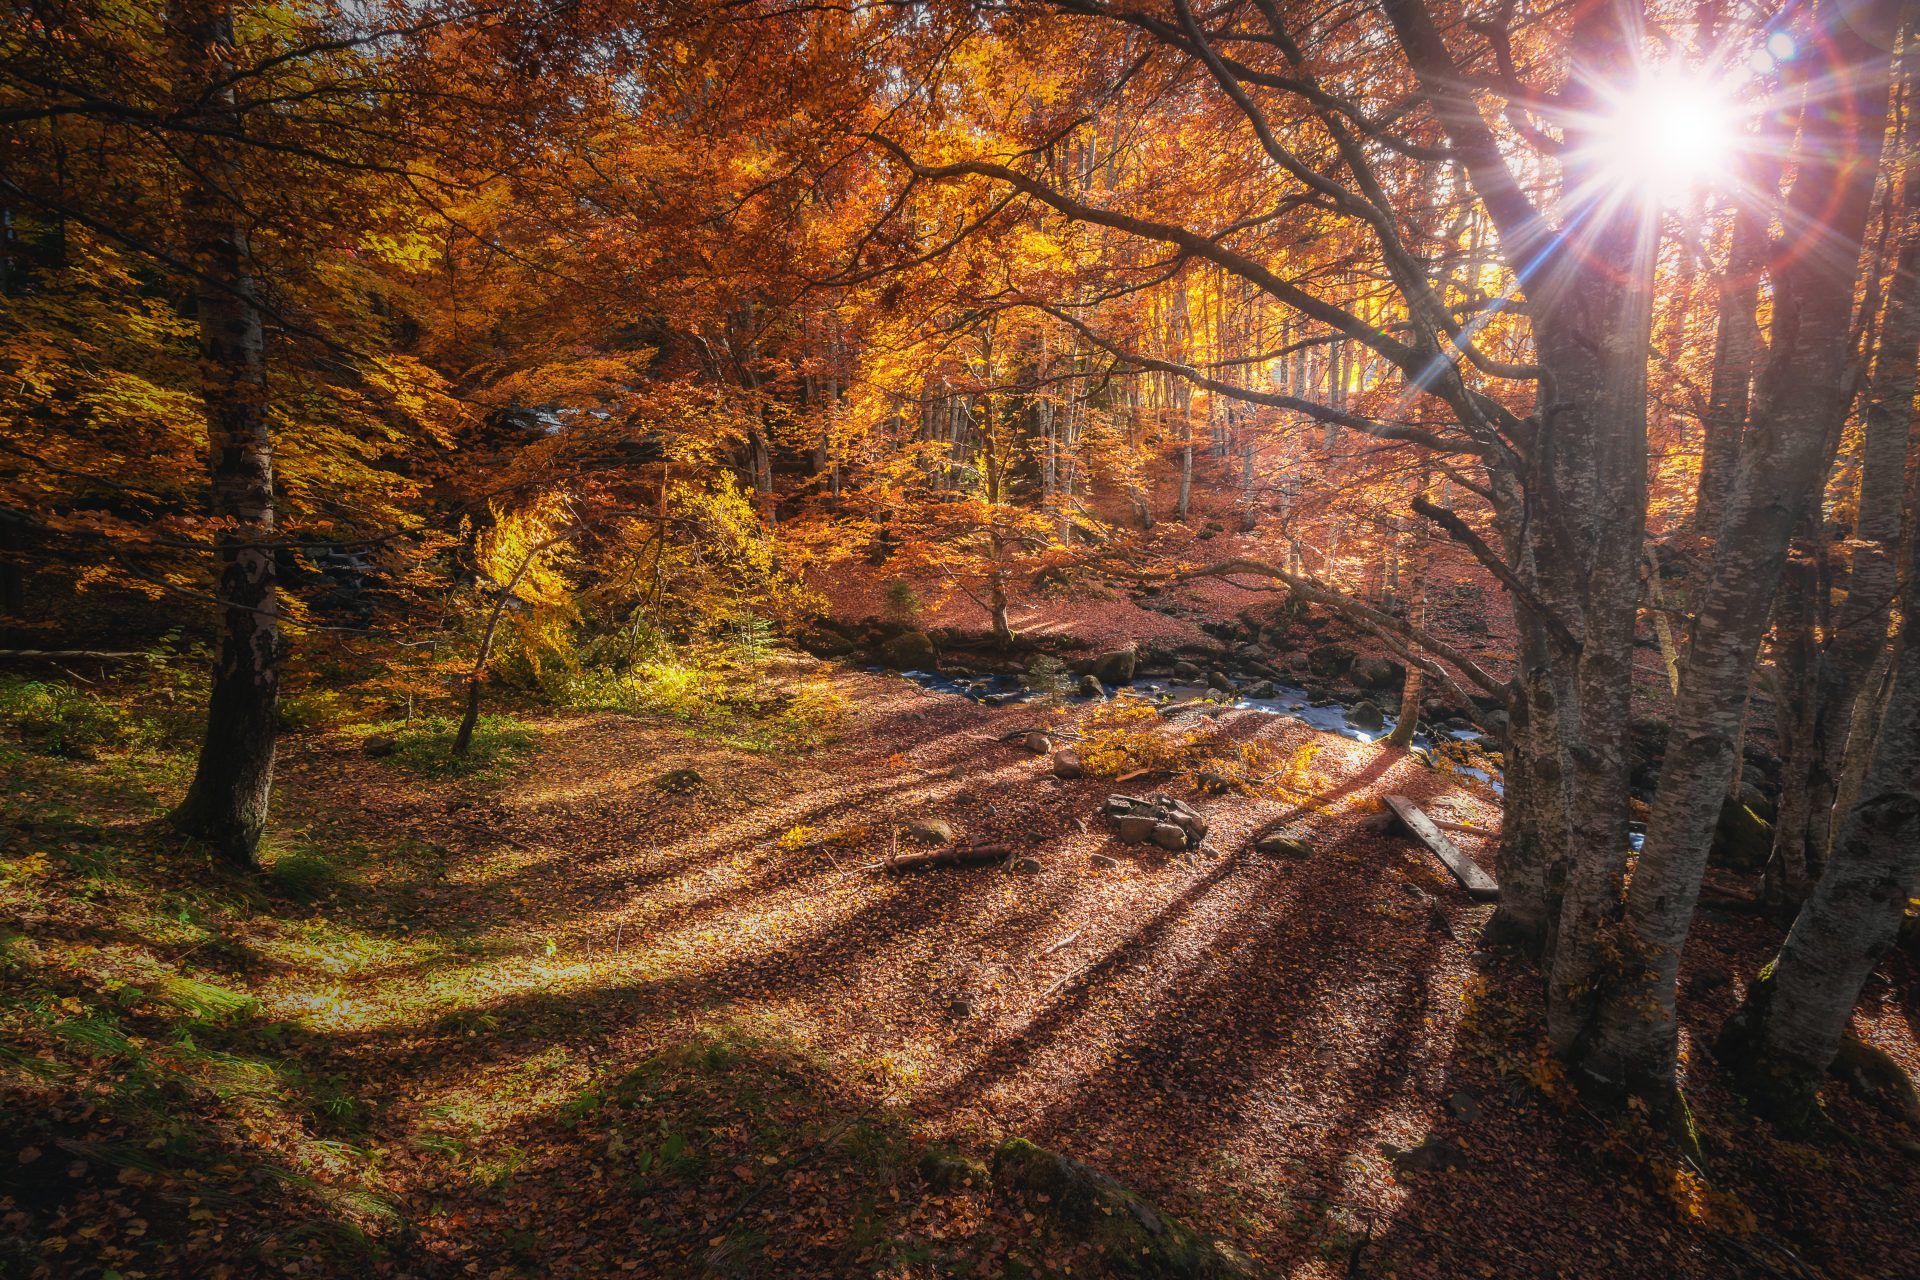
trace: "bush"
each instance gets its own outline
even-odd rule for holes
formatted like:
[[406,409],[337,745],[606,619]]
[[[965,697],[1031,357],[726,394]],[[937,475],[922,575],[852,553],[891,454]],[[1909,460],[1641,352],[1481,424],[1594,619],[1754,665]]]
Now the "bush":
[[132,745],[144,736],[140,723],[112,703],[58,682],[16,681],[0,683],[0,721],[22,737],[35,750],[48,755],[67,758],[89,758],[102,749]]
[[906,620],[917,616],[923,608],[923,602],[911,583],[903,578],[896,577],[888,580],[883,593],[884,604],[888,614],[897,619]]
[[345,700],[336,692],[325,689],[314,689],[281,697],[278,706],[278,718],[281,729],[290,733],[321,731],[330,727],[345,716]]
[[752,648],[734,644],[722,647],[694,646],[661,654],[620,673],[602,668],[554,673],[542,686],[555,705],[571,709],[658,716],[679,721],[744,751],[805,751],[837,739],[846,714],[846,702],[824,681],[805,681],[781,690],[762,683],[753,664],[759,660]]
[[1121,697],[1093,710],[1086,719],[1080,753],[1086,773],[1091,777],[1116,778],[1142,769],[1157,770],[1176,770],[1193,759],[1196,740],[1192,734],[1175,734],[1165,730],[1155,706],[1140,699]]

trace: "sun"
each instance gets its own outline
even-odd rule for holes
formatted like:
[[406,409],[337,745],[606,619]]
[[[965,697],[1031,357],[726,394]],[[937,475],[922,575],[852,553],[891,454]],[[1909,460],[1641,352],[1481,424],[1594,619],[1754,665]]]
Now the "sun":
[[1726,86],[1679,68],[1649,68],[1633,86],[1624,89],[1595,124],[1593,142],[1608,180],[1659,202],[1673,201],[1726,178],[1740,139],[1738,112]]

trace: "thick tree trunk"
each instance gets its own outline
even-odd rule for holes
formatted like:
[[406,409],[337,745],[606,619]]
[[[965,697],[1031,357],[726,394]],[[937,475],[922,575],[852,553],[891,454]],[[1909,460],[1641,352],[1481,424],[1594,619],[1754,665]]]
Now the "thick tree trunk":
[[1675,982],[1719,807],[1734,769],[1738,728],[1756,655],[1795,526],[1819,496],[1836,424],[1848,401],[1848,340],[1860,251],[1866,229],[1887,109],[1887,40],[1860,33],[1891,34],[1895,3],[1878,0],[1837,27],[1809,61],[1841,87],[1845,102],[1808,111],[1803,119],[1797,175],[1785,218],[1801,251],[1788,253],[1775,280],[1772,348],[1707,579],[1698,593],[1685,670],[1649,831],[1628,892],[1621,945],[1624,970],[1604,991],[1595,1020],[1578,1034],[1574,1057],[1587,1077],[1663,1099],[1672,1092],[1676,1062]]
[[[1916,172],[1909,123],[1905,120],[1896,143],[1902,161],[1889,215],[1897,228],[1897,244],[1864,407],[1856,521],[1849,559],[1837,584],[1828,581],[1834,561],[1821,528],[1810,529],[1810,554],[1793,560],[1782,602],[1791,592],[1792,638],[1803,646],[1784,653],[1793,669],[1781,673],[1779,699],[1785,764],[1782,799],[1766,886],[1767,901],[1785,916],[1796,910],[1821,872],[1842,815],[1837,799],[1851,751],[1856,763],[1871,756],[1875,715],[1858,710],[1863,694],[1886,652],[1905,493],[1905,466],[1920,359],[1920,217],[1916,217]],[[1828,622],[1824,645],[1818,644],[1814,629],[1835,586],[1845,592]],[[1902,83],[1912,85],[1912,52],[1903,55]]]
[[1485,932],[1488,944],[1513,947],[1531,957],[1550,957],[1564,888],[1568,851],[1566,787],[1568,776],[1559,717],[1562,696],[1556,690],[1556,678],[1545,652],[1547,643],[1538,625],[1521,615],[1519,669],[1509,690],[1503,823],[1497,863],[1502,896]]
[[[1920,892],[1920,649],[1909,636],[1904,644],[1862,796],[1843,822],[1828,865],[1798,916],[1775,962],[1758,978],[1722,1037],[1721,1050],[1757,1105],[1796,1128],[1812,1118],[1822,1081],[1840,1046],[1852,1009],[1870,972],[1897,938],[1909,899]],[[1906,616],[1920,608],[1920,592],[1908,587]]]
[[[191,786],[171,818],[178,830],[209,842],[222,858],[239,866],[252,866],[267,818],[275,754],[281,648],[274,553],[273,454],[266,403],[263,328],[234,168],[216,139],[206,138],[192,148],[195,175],[182,192],[183,222],[192,267],[200,337],[200,385],[208,424],[212,511],[219,521],[222,568],[218,590],[224,617],[213,668],[206,731]],[[178,0],[167,16],[177,73],[176,99],[212,129],[231,132],[239,128],[231,79],[234,71],[232,10],[217,0]]]

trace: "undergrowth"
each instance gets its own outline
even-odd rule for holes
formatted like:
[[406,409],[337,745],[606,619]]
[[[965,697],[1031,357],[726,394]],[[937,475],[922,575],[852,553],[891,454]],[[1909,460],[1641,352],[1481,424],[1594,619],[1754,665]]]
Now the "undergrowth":
[[190,776],[191,752],[138,707],[148,687],[125,695],[13,683],[0,706],[0,1006],[0,1224],[0,1275],[161,1277],[296,1268],[338,1274],[361,1270],[406,1234],[402,1212],[382,1190],[379,1155],[365,1144],[366,1104],[334,1065],[291,993],[308,983],[323,992],[382,946],[392,946],[355,916],[384,921],[397,902],[360,879],[375,859],[406,871],[409,848],[342,849],[285,837],[263,851],[266,875],[232,874],[171,833],[161,819]]
[[768,753],[803,752],[838,740],[849,712],[844,699],[824,680],[784,678],[777,682],[766,677],[765,661],[744,645],[695,645],[659,652],[624,669],[602,667],[552,671],[543,680],[542,689],[556,705],[575,710],[607,711],[669,719],[736,749]]
[[391,762],[422,777],[438,779],[469,776],[498,777],[535,750],[538,733],[510,714],[480,715],[466,754],[457,756],[451,751],[460,721],[450,716],[430,716],[407,721],[371,725],[367,728],[392,740]]

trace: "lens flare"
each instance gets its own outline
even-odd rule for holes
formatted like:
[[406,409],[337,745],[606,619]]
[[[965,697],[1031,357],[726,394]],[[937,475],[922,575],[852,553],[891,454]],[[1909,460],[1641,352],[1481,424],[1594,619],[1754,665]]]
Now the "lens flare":
[[1621,95],[1595,131],[1602,162],[1612,181],[1658,201],[1676,200],[1725,176],[1738,140],[1736,113],[1723,88],[1703,78],[1676,70],[1650,70],[1636,85]]

